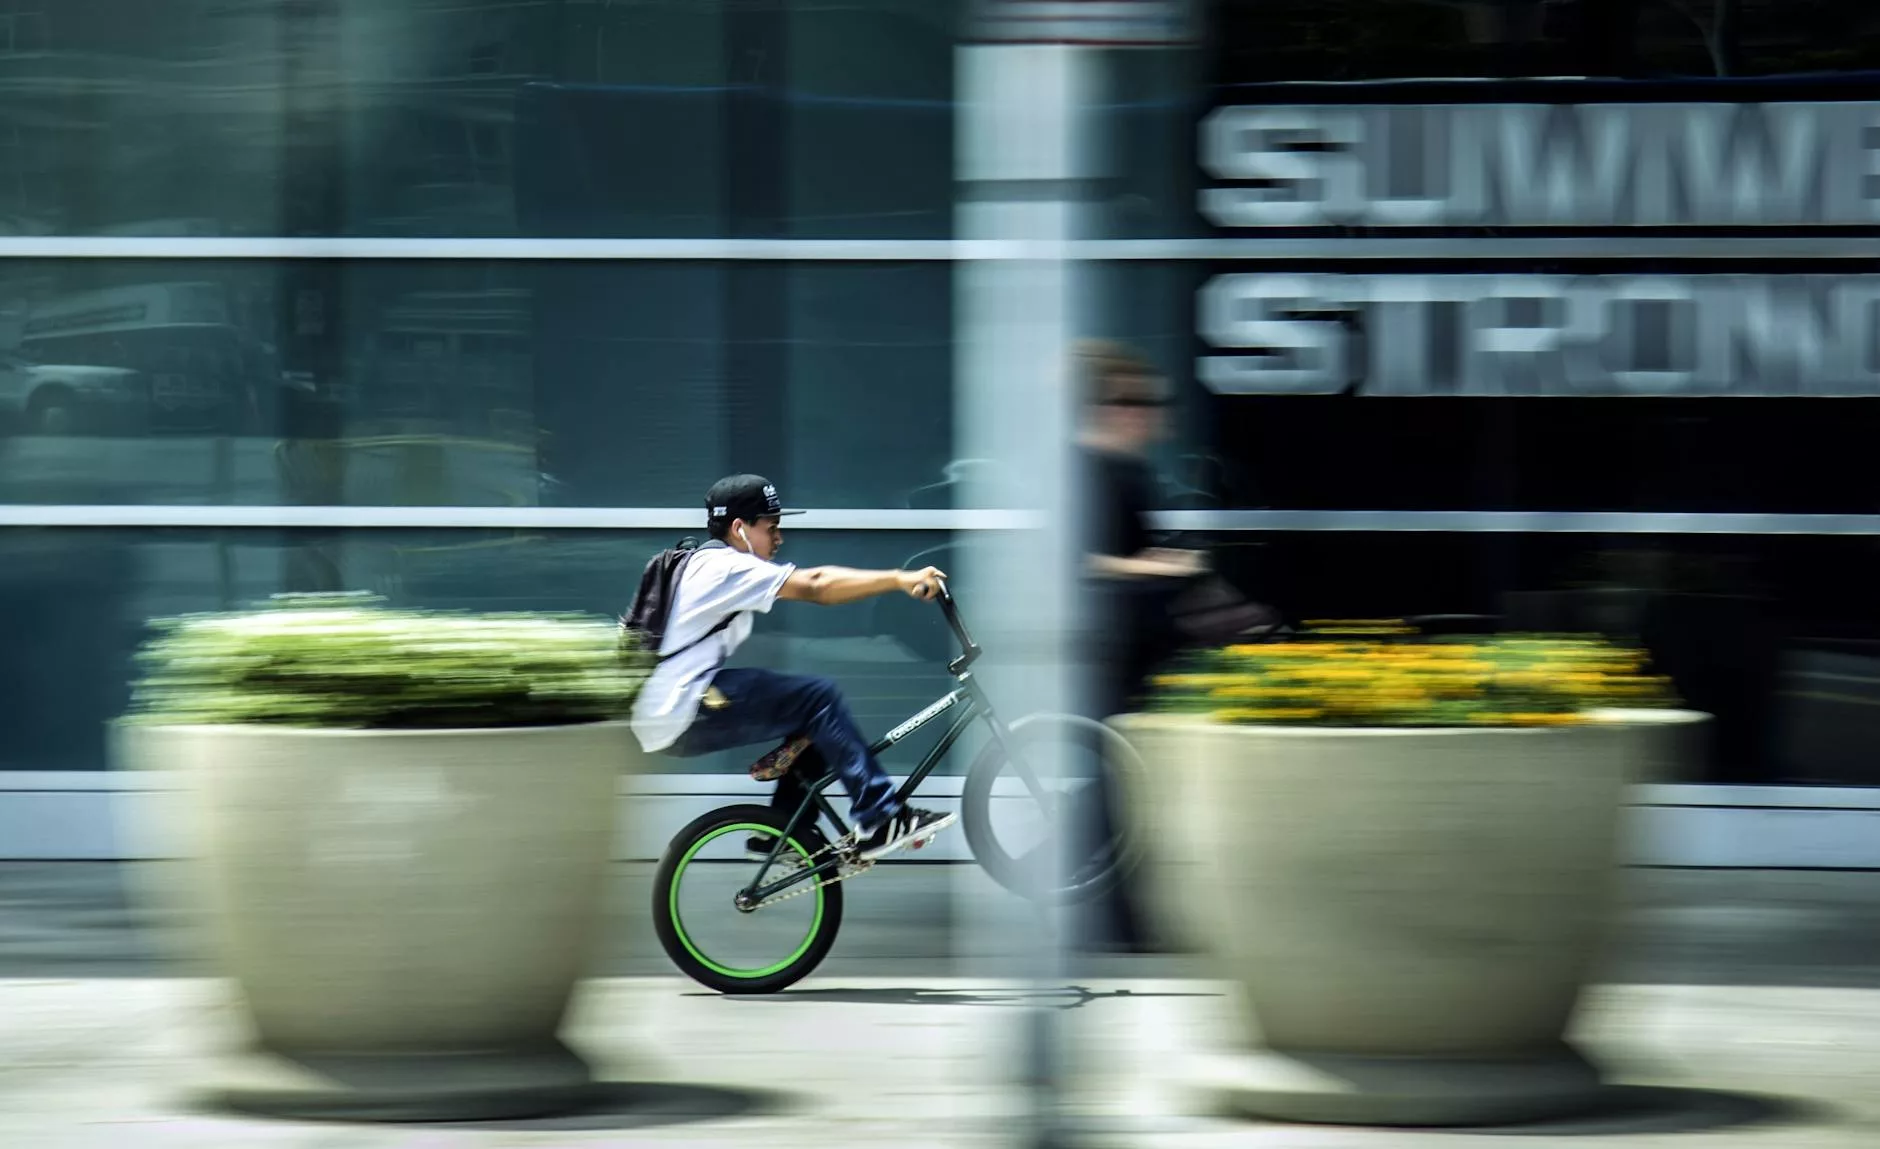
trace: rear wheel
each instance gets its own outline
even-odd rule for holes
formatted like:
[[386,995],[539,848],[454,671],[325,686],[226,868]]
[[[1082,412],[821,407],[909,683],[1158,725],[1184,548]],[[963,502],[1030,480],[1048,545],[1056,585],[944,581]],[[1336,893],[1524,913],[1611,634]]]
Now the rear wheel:
[[[785,818],[767,806],[742,805],[721,808],[701,816],[675,835],[661,859],[655,874],[652,909],[656,932],[667,955],[680,970],[700,984],[723,993],[768,994],[786,988],[814,970],[833,947],[844,909],[841,884],[815,885],[831,876],[801,881],[771,896],[752,910],[740,909],[736,899],[757,878],[761,863],[746,858],[747,845],[761,842],[767,852],[785,832]],[[825,837],[812,826],[799,825],[764,874],[765,885],[830,857]]]
[[1110,891],[1136,868],[1140,854],[1138,837],[1129,830],[1122,802],[1140,786],[1142,763],[1126,739],[1103,723],[1068,714],[1037,714],[1021,719],[1010,727],[1009,741],[1020,762],[1012,762],[997,739],[987,745],[971,766],[962,793],[962,828],[976,860],[996,882],[1013,892],[1037,901],[1071,903],[1093,899]]

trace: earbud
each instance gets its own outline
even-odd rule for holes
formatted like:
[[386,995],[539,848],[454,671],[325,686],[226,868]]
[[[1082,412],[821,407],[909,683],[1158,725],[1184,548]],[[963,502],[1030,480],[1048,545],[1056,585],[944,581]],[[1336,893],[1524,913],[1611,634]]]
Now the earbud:
[[743,525],[740,523],[737,528],[740,539],[743,541],[747,549],[751,549],[752,545],[749,540],[748,535]]

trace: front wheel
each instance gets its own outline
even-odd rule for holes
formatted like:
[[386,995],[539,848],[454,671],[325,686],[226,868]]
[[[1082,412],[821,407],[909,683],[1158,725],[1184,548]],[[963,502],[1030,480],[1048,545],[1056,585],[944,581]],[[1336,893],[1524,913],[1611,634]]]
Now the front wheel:
[[[656,933],[668,957],[686,976],[711,989],[730,994],[766,994],[780,991],[813,971],[830,951],[840,927],[844,892],[839,884],[815,885],[817,879],[806,879],[774,895],[752,910],[739,909],[738,898],[758,877],[761,863],[747,857],[747,849],[760,845],[766,857],[786,828],[785,818],[767,806],[741,805],[713,810],[690,823],[671,840],[658,865],[653,886],[652,909]],[[813,826],[799,825],[762,878],[767,886],[790,872],[830,858],[825,837]]]
[[1129,830],[1122,800],[1138,792],[1142,763],[1126,739],[1103,723],[1069,714],[1036,714],[1012,724],[1007,741],[1020,762],[1013,764],[999,740],[989,743],[971,765],[962,792],[962,827],[976,861],[1004,888],[1035,901],[1071,903],[1097,898],[1113,889],[1135,869],[1141,855],[1136,835]]

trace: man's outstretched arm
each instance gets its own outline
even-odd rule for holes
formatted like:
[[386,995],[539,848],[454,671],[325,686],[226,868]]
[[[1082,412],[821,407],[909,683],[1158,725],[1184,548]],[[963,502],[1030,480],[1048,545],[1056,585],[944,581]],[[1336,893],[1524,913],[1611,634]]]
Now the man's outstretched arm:
[[1094,554],[1087,556],[1087,566],[1090,572],[1101,577],[1120,579],[1164,578],[1169,579],[1187,578],[1206,573],[1209,568],[1206,552],[1163,548],[1147,548],[1132,556]]
[[777,596],[783,600],[812,602],[821,605],[839,605],[896,592],[924,601],[935,597],[947,575],[937,568],[929,567],[919,570],[864,570],[835,566],[824,566],[793,571]]

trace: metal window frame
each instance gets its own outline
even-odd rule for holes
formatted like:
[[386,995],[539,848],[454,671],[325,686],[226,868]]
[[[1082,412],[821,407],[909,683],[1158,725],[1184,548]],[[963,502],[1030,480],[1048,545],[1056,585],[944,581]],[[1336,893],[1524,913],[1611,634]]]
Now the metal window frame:
[[[702,531],[701,510],[687,507],[570,507],[0,504],[0,528],[147,529],[212,530],[239,529],[381,530]],[[1158,512],[1153,518],[1157,529],[1216,534],[1269,533],[1491,533],[1514,534],[1819,536],[1880,537],[1880,515],[1818,514],[1340,510],[1204,510]],[[1043,516],[1024,509],[976,509],[833,508],[809,511],[791,524],[791,530],[834,531],[968,532],[1007,531],[1042,526]]]
[[1503,235],[1491,237],[1368,237],[1178,238],[1123,240],[1049,240],[999,239],[871,240],[730,238],[579,238],[91,236],[0,236],[0,259],[330,260],[938,262],[1062,260],[1152,262],[1278,262],[1323,260],[1492,262],[1498,260],[1817,260],[1841,263],[1880,259],[1880,233],[1832,234],[1826,229],[1800,228],[1790,235],[1718,236],[1694,235]]

